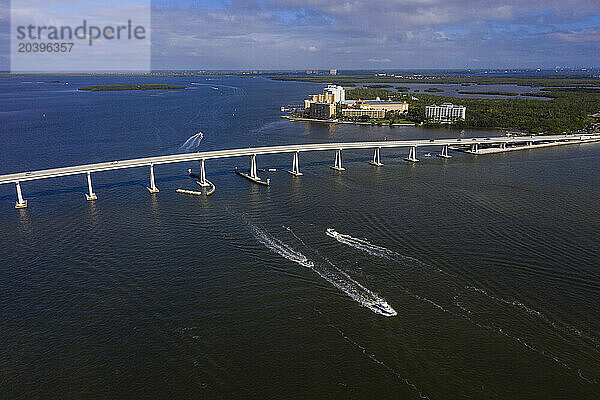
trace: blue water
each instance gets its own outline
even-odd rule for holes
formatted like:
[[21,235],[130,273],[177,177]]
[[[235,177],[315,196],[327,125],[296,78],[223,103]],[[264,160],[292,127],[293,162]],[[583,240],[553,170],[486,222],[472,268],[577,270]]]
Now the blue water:
[[[261,172],[273,185],[260,188],[233,174],[233,167],[247,168],[248,158],[207,161],[207,176],[217,187],[211,198],[178,195],[175,188],[200,189],[187,175],[187,168],[198,170],[197,163],[156,166],[158,195],[147,194],[148,171],[144,168],[92,174],[97,201],[85,202],[86,177],[76,176],[21,184],[30,207],[17,212],[14,185],[0,185],[0,307],[2,319],[0,361],[0,398],[149,398],[195,399],[268,398],[594,399],[600,396],[600,275],[597,246],[600,229],[600,144],[585,144],[484,156],[454,153],[451,160],[421,157],[419,164],[405,164],[402,151],[382,150],[384,168],[368,166],[370,151],[344,151],[344,172],[331,171],[334,153],[301,153],[301,178],[289,176],[290,155],[259,156],[259,168],[276,168],[278,172]],[[495,135],[501,132],[295,123],[280,118],[279,108],[322,90],[319,84],[269,81],[263,78],[60,78],[61,84],[23,83],[36,78],[0,79],[0,174],[78,164],[180,152],[294,143]],[[185,91],[77,92],[78,86],[117,83],[166,83],[190,85]],[[397,315],[386,316],[376,304],[386,303]],[[329,227],[342,236],[327,235]]]

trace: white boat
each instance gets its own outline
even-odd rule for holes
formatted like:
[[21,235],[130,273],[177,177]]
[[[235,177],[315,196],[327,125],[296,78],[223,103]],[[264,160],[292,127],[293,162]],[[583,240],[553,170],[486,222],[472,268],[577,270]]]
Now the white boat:
[[432,157],[432,154],[431,153],[428,153],[424,154],[424,157]]
[[371,303],[370,306],[374,308],[382,314],[382,315],[387,316],[396,316],[397,312],[384,300],[385,301]]

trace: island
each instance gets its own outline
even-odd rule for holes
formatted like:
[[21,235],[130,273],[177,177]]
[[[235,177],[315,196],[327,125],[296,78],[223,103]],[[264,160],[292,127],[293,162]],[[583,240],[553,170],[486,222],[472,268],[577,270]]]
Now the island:
[[[372,99],[384,101],[408,103],[408,111],[380,114],[355,111],[332,110],[323,120],[334,120],[355,119],[365,123],[392,125],[407,123],[417,124],[426,126],[462,129],[501,129],[532,134],[550,134],[600,132],[600,125],[594,116],[600,113],[600,77],[578,76],[553,76],[549,77],[529,76],[421,76],[412,78],[387,76],[382,77],[365,74],[364,75],[330,76],[272,76],[271,79],[331,83],[342,83],[347,87],[350,80],[356,83],[368,82],[371,87],[362,87],[346,91],[345,100],[363,99]],[[539,91],[518,93],[498,90],[482,91],[460,90],[459,94],[468,95],[504,96],[508,98],[485,98],[459,97],[436,93],[435,83],[441,84],[476,85],[513,85],[539,87]],[[439,105],[444,103],[457,104],[466,108],[466,116],[449,124],[443,124],[426,117],[426,107],[434,105]],[[385,83],[398,83],[407,82],[433,84],[430,88],[423,91],[414,90],[409,94],[383,88],[373,88],[372,82]],[[295,117],[305,117],[307,108],[297,110]]]
[[139,90],[162,90],[185,89],[189,86],[175,86],[167,84],[143,84],[139,85],[121,84],[114,84],[112,85],[106,85],[86,86],[78,88],[78,90],[85,91],[116,91]]

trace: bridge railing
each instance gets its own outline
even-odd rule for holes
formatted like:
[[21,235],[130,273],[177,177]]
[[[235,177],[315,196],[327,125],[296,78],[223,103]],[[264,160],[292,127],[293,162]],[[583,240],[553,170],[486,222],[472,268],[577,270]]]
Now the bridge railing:
[[372,165],[382,166],[380,152],[381,148],[409,148],[408,157],[404,159],[411,162],[418,162],[416,151],[417,147],[441,147],[441,153],[436,156],[450,158],[448,152],[449,146],[464,146],[471,147],[472,152],[477,153],[480,145],[486,145],[490,146],[499,145],[502,149],[506,149],[508,145],[516,145],[522,143],[529,145],[541,142],[553,143],[558,142],[579,142],[600,140],[600,135],[554,135],[550,136],[530,136],[440,139],[392,141],[349,142],[337,143],[321,143],[254,147],[169,155],[98,163],[10,174],[0,175],[0,184],[16,184],[17,198],[16,208],[27,208],[27,201],[22,198],[21,182],[72,175],[85,174],[87,178],[88,192],[85,199],[96,200],[97,196],[93,191],[91,173],[121,169],[144,167],[149,168],[150,182],[148,189],[151,193],[159,193],[155,182],[154,165],[197,161],[201,162],[201,175],[206,177],[204,164],[206,160],[248,156],[254,159],[258,155],[292,153],[293,157],[291,173],[296,176],[302,175],[299,170],[299,153],[311,151],[335,151],[335,162],[332,168],[343,172],[341,152],[344,150],[357,149],[374,149]]

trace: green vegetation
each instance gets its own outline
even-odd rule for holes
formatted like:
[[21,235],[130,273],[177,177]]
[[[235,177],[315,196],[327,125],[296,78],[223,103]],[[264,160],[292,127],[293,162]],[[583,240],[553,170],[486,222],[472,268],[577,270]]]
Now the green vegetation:
[[600,78],[565,76],[547,76],[545,77],[533,76],[436,76],[403,78],[386,76],[382,77],[374,76],[370,74],[363,74],[361,75],[313,76],[284,75],[272,76],[269,79],[287,81],[301,81],[323,83],[331,83],[343,85],[347,83],[414,83],[437,84],[470,84],[489,85],[512,84],[522,86],[547,87],[597,86],[600,86]]
[[459,91],[457,92],[461,94],[482,95],[493,95],[512,96],[518,96],[519,94],[520,93],[501,91]]
[[114,91],[137,90],[154,90],[177,89],[184,89],[188,86],[174,86],[167,84],[151,84],[131,85],[121,84],[119,85],[105,85],[89,86],[81,87],[77,90],[88,91]]
[[542,88],[541,91],[548,92],[564,92],[585,93],[593,93],[600,94],[600,88],[580,87],[551,87],[547,88]]
[[409,115],[418,120],[424,120],[425,105],[434,103],[451,102],[464,105],[467,109],[465,121],[459,121],[454,125],[458,128],[491,128],[514,129],[534,133],[541,133],[556,134],[564,132],[572,132],[588,128],[593,121],[588,115],[600,111],[600,94],[594,93],[548,92],[547,96],[552,100],[523,99],[518,98],[508,99],[477,99],[430,96],[420,95],[420,102],[412,102],[409,108]]
[[393,98],[399,95],[391,90],[384,89],[362,88],[356,88],[346,91],[346,99],[350,100],[367,99],[374,99],[378,97],[385,100],[389,98]]
[[433,87],[435,88],[428,88],[423,91],[425,92],[444,92],[444,90],[437,88]]
[[380,88],[392,88],[393,86],[394,85],[384,84],[378,84],[376,85],[368,85],[364,86],[367,88],[371,88],[375,89]]
[[[453,126],[459,128],[494,128],[525,131],[525,132],[554,134],[585,129],[594,121],[588,115],[600,112],[600,90],[590,91],[590,88],[548,88],[540,93],[530,93],[529,95],[546,97],[551,100],[530,99],[526,98],[492,99],[458,98],[427,94],[419,94],[419,100],[409,100],[409,111],[407,116],[402,115],[397,117],[416,123],[424,122],[429,125],[425,120],[425,109],[427,105],[449,102],[467,106],[466,121],[457,121]],[[346,92],[348,99],[371,99],[377,96],[383,99],[404,100],[401,94],[390,90],[380,89],[354,89]]]
[[400,92],[409,92],[409,87],[396,87],[396,90]]

